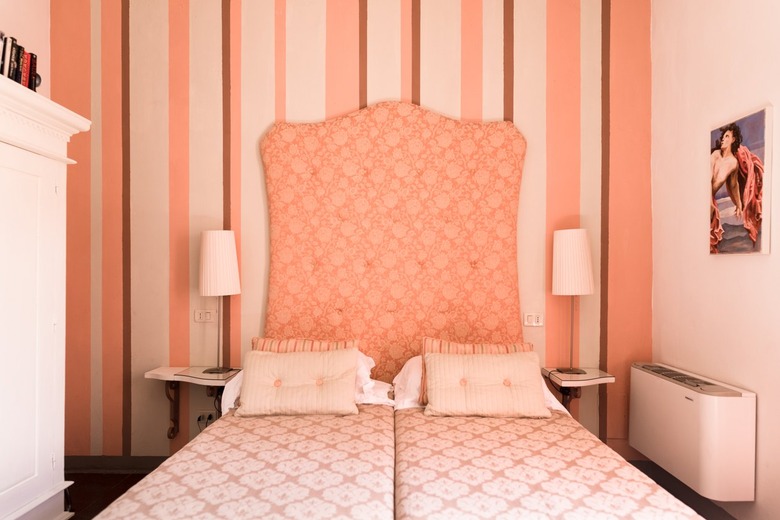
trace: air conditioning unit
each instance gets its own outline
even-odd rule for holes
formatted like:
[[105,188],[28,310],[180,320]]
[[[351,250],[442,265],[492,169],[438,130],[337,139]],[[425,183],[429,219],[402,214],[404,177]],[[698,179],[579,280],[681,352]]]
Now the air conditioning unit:
[[753,501],[755,497],[756,394],[697,374],[666,365],[654,363],[633,363],[631,369],[630,392],[629,439],[630,445],[704,497],[720,501]]

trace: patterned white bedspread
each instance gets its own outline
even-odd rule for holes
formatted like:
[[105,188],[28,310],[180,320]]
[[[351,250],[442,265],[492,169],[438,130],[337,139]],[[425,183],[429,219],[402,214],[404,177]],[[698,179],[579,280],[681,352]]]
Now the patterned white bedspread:
[[623,459],[568,415],[554,410],[551,419],[525,419],[470,417],[426,417],[419,408],[396,411],[396,519],[403,519],[590,519],[677,519],[700,518],[696,513]]
[[394,440],[392,407],[380,405],[359,405],[359,414],[347,416],[273,416],[253,418],[239,418],[230,413],[222,417],[113,503],[96,518],[111,519],[231,519],[393,519]]

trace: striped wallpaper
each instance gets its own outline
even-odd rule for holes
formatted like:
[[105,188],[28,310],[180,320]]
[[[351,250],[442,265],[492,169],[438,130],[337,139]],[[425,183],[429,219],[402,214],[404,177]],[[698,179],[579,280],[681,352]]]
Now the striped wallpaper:
[[[524,330],[549,366],[568,360],[568,300],[550,295],[550,262],[553,230],[569,226],[588,227],[597,266],[604,232],[625,226],[601,199],[604,190],[649,218],[649,192],[636,191],[630,180],[619,186],[601,185],[615,156],[603,161],[602,119],[612,105],[602,86],[602,63],[611,36],[602,33],[602,19],[622,5],[626,23],[649,26],[649,1],[567,0],[183,0],[52,0],[52,98],[93,120],[93,131],[70,148],[79,165],[70,171],[68,189],[68,305],[66,417],[66,455],[166,456],[198,432],[192,417],[212,406],[202,387],[185,387],[179,438],[167,441],[168,407],[161,383],[143,379],[143,372],[159,366],[211,365],[215,362],[217,325],[193,323],[195,309],[216,309],[216,299],[198,296],[197,277],[200,231],[225,227],[237,230],[243,293],[226,299],[226,362],[237,367],[253,336],[262,333],[267,284],[268,236],[263,174],[258,151],[259,139],[274,121],[317,121],[387,99],[410,100],[452,117],[473,120],[513,120],[529,141],[519,215],[519,267],[523,311],[545,313],[545,327]],[[599,345],[609,333],[603,318],[627,287],[581,298],[577,331],[583,364],[599,364]],[[581,420],[594,428],[598,425],[595,395],[581,399]],[[650,43],[632,40],[632,31],[622,31],[612,48],[625,38],[641,52]],[[610,417],[624,417],[625,400],[610,403]],[[625,437],[625,424],[611,421],[608,436]],[[629,265],[649,249],[628,252],[619,262]],[[649,292],[647,302],[639,302],[637,312],[650,322]],[[610,83],[632,91],[634,86],[617,78]],[[627,143],[631,147],[650,150],[648,142]],[[613,268],[608,247],[602,263]],[[624,21],[613,17],[611,27]]]

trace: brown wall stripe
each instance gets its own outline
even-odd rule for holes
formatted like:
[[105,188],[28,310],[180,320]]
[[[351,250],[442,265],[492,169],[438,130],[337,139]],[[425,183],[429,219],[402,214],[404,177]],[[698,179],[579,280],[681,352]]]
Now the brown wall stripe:
[[411,25],[412,29],[412,96],[411,103],[420,105],[420,40],[421,0],[412,0],[412,21]]
[[[611,20],[611,0],[602,0],[601,29],[602,78],[601,137],[602,148],[601,185],[601,260],[600,275],[601,279],[600,300],[600,340],[599,365],[602,370],[607,371],[608,351],[608,327],[609,279],[608,273],[609,259],[609,201],[610,151],[610,42]],[[599,436],[602,441],[606,441],[607,433],[607,422],[608,400],[606,385],[599,385]]]
[[130,0],[122,0],[121,29],[122,93],[122,225],[123,291],[123,334],[122,357],[123,370],[122,381],[123,394],[122,401],[122,455],[131,456],[132,409],[131,404],[132,375],[131,370],[132,337],[131,330],[131,254],[130,184],[130,75],[129,6]]
[[367,105],[367,32],[368,0],[360,0],[359,3],[359,108],[365,108]]
[[514,0],[504,0],[503,12],[504,46],[504,58],[503,62],[504,76],[504,121],[513,121],[514,67]]
[[[223,146],[222,150],[223,158],[223,229],[232,229],[231,208],[231,85],[231,41],[230,36],[231,0],[222,0],[222,78]],[[223,298],[222,321],[223,325],[222,334],[222,366],[230,366],[230,334],[231,298]]]

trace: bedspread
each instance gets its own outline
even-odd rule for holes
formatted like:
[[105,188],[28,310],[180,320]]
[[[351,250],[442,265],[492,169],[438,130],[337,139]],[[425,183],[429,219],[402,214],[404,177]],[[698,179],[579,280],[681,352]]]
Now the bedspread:
[[533,519],[562,518],[595,519],[654,518],[661,519],[700,518],[696,513],[623,459],[568,415],[556,410],[550,419],[465,417],[427,417],[420,408],[396,411],[396,519]]
[[127,492],[98,516],[101,520],[116,519],[271,519],[292,518],[309,520],[330,518],[392,519],[394,455],[393,412],[392,407],[379,405],[359,405],[359,414],[346,416],[272,416],[252,418],[239,418],[230,413],[222,417]]

